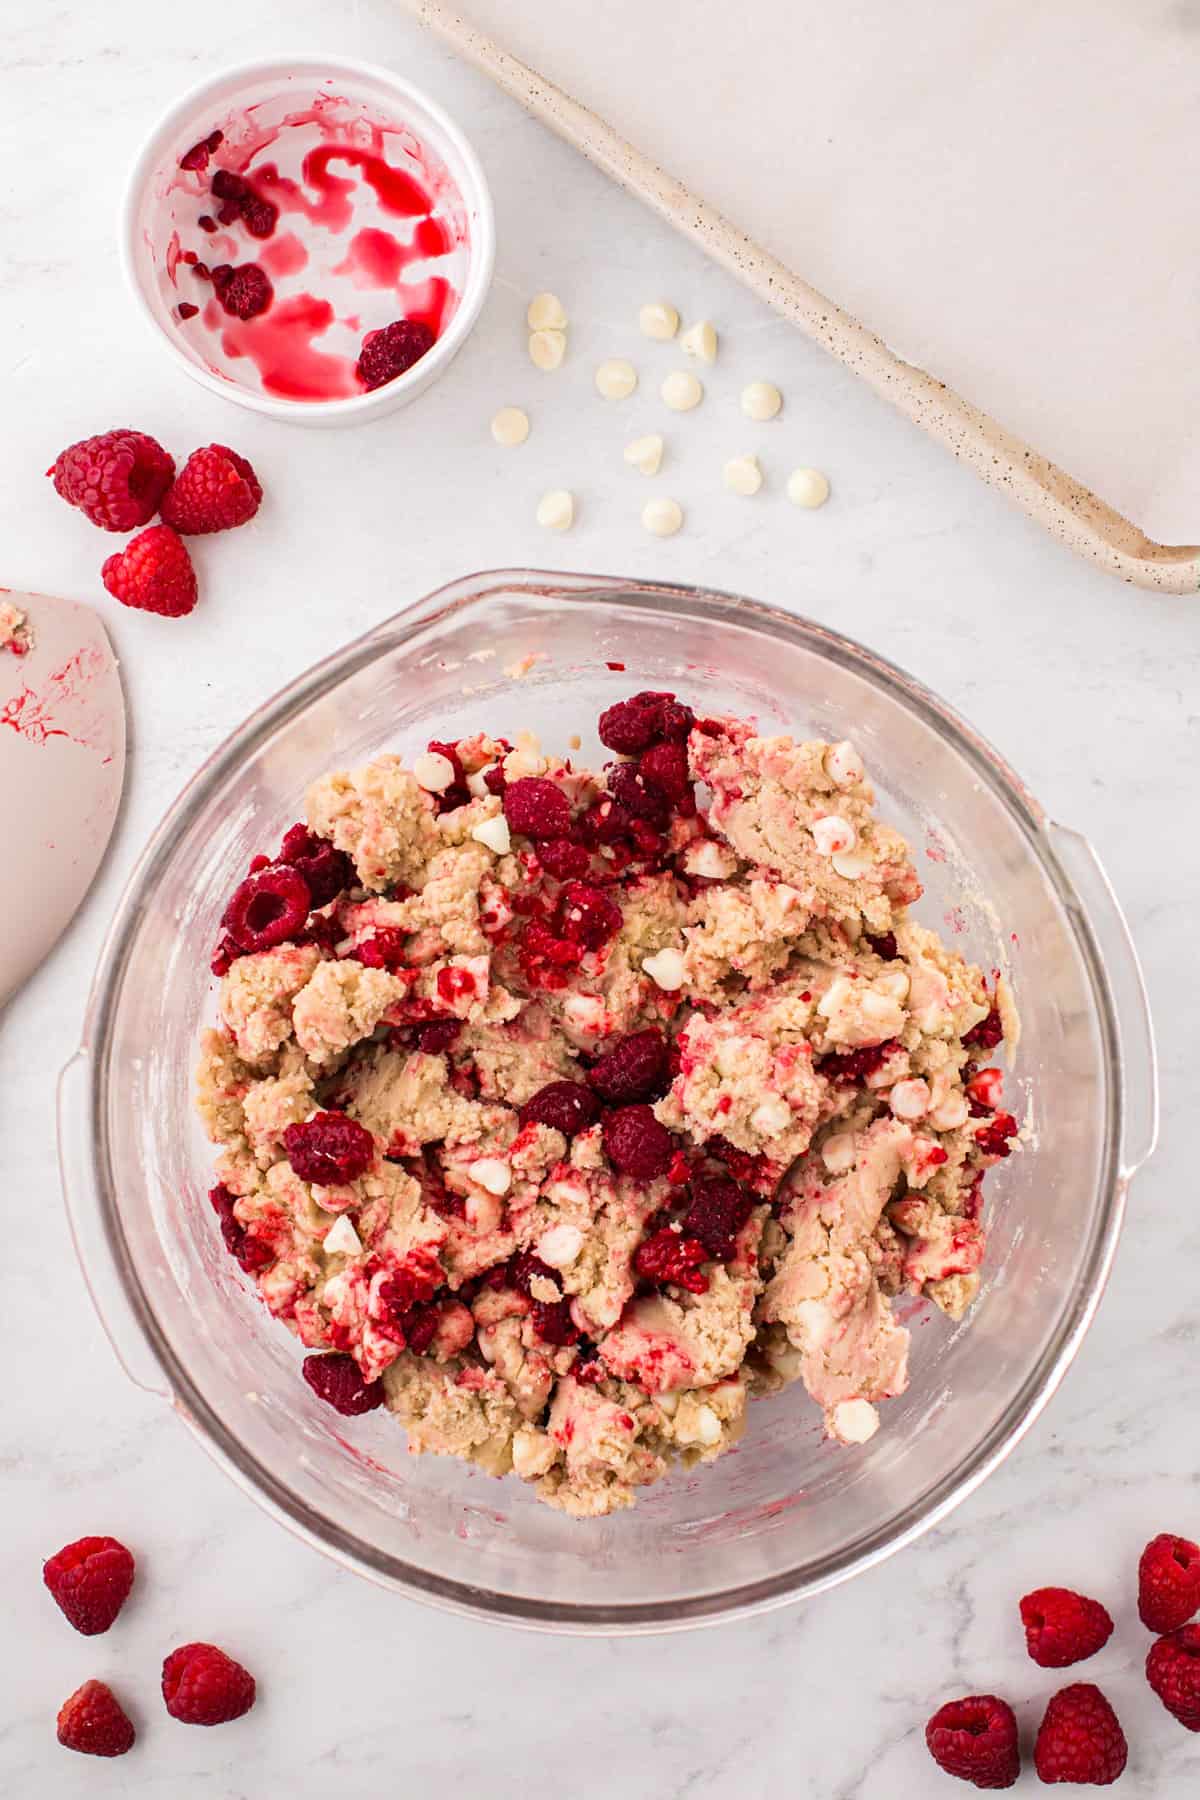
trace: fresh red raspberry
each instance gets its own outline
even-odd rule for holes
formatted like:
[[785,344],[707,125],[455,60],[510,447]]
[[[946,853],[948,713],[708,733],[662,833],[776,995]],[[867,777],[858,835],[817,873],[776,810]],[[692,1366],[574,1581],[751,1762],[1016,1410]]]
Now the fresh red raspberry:
[[302,877],[309,891],[311,908],[324,907],[355,880],[355,872],[351,859],[327,840],[309,831],[303,824],[297,823],[290,828],[283,838],[277,862],[295,868]]
[[581,877],[588,873],[592,861],[586,846],[562,838],[539,844],[538,858],[544,870],[555,879],[564,880]]
[[689,773],[685,746],[677,741],[652,746],[640,758],[637,766],[642,782],[663,793],[671,804],[680,810],[687,810],[694,805],[694,792]]
[[618,1105],[647,1100],[660,1096],[667,1084],[669,1067],[668,1043],[660,1030],[651,1027],[622,1038],[595,1063],[588,1074],[588,1080],[594,1090],[609,1104]]
[[57,1740],[63,1747],[85,1754],[111,1758],[125,1754],[133,1745],[136,1735],[133,1725],[108,1685],[97,1680],[87,1680],[64,1702],[57,1715]]
[[565,940],[593,951],[598,949],[619,931],[622,921],[621,908],[596,886],[578,881],[568,881],[561,890],[556,916],[557,929]]
[[634,819],[640,819],[655,828],[661,829],[668,823],[669,809],[665,795],[657,786],[649,786],[643,779],[637,767],[631,763],[618,763],[609,768],[606,777],[608,790],[619,805]]
[[1139,1561],[1138,1611],[1143,1625],[1157,1634],[1171,1632],[1190,1621],[1200,1608],[1200,1546],[1189,1540],[1169,1534],[1160,1534],[1147,1544]]
[[603,1144],[607,1155],[619,1172],[641,1181],[649,1181],[665,1173],[672,1159],[673,1145],[670,1132],[655,1117],[650,1105],[639,1104],[622,1107],[608,1114],[603,1125]]
[[551,781],[536,777],[524,777],[506,785],[503,796],[504,816],[512,830],[536,840],[553,840],[565,837],[571,827],[570,807],[566,795]]
[[272,236],[278,222],[278,208],[275,203],[260,193],[243,177],[223,168],[214,174],[211,185],[211,192],[224,203],[220,215],[222,223],[231,224],[238,216],[244,222],[250,234],[262,240]]
[[209,1199],[219,1219],[221,1233],[226,1250],[238,1263],[245,1273],[255,1276],[275,1260],[274,1253],[269,1245],[248,1231],[237,1218],[234,1209],[234,1196],[221,1183],[209,1191]]
[[226,264],[215,265],[211,272],[213,287],[225,313],[246,322],[267,310],[273,301],[274,291],[271,282],[261,267],[256,262],[237,266]]
[[369,391],[379,388],[404,374],[430,350],[435,341],[434,332],[423,321],[400,319],[382,328],[368,332],[362,342],[356,372],[364,388]]
[[710,1258],[703,1243],[694,1236],[687,1236],[668,1225],[655,1231],[638,1246],[633,1258],[634,1271],[644,1279],[658,1283],[672,1283],[696,1294],[707,1292],[708,1280],[699,1267]]
[[819,1072],[829,1080],[837,1082],[857,1082],[876,1072],[887,1060],[891,1054],[900,1048],[897,1040],[890,1040],[878,1045],[861,1047],[843,1052],[827,1055],[819,1062]]
[[191,1643],[178,1648],[166,1657],[162,1671],[162,1692],[167,1711],[174,1718],[186,1724],[212,1726],[231,1721],[245,1714],[255,1703],[256,1686],[253,1676],[241,1665],[215,1646],[204,1643]]
[[102,567],[101,575],[104,587],[125,606],[169,617],[183,617],[194,609],[198,596],[196,576],[186,547],[176,533],[166,525],[154,525],[139,533],[120,551],[107,558]]
[[962,1041],[963,1045],[992,1050],[1002,1041],[1004,1034],[998,1008],[993,1004],[987,1016],[964,1034]]
[[106,530],[126,532],[146,524],[154,515],[175,474],[174,460],[153,438],[125,427],[74,443],[61,452],[49,472],[56,491],[67,502],[83,511],[92,523]]
[[1125,1768],[1128,1751],[1124,1733],[1110,1703],[1095,1684],[1079,1683],[1060,1690],[1051,1698],[1037,1735],[1034,1757],[1037,1773],[1042,1782],[1109,1785],[1117,1780]]
[[519,1118],[523,1126],[535,1122],[559,1131],[570,1139],[595,1122],[599,1107],[590,1089],[582,1083],[561,1080],[547,1084],[528,1099],[520,1109]]
[[309,1355],[302,1363],[303,1377],[315,1394],[343,1416],[357,1416],[378,1408],[385,1401],[382,1381],[365,1382],[358,1364],[347,1354],[334,1352]]
[[295,938],[305,925],[311,905],[311,897],[306,882],[297,870],[287,865],[273,865],[245,879],[234,892],[222,916],[222,926],[242,948],[251,953],[270,949]]
[[598,731],[601,743],[622,755],[637,755],[665,739],[684,740],[694,724],[694,715],[689,707],[676,701],[673,693],[644,691],[605,710],[600,716]]
[[1034,1662],[1044,1668],[1061,1668],[1089,1658],[1103,1647],[1113,1631],[1113,1622],[1107,1610],[1097,1601],[1062,1587],[1045,1587],[1026,1594],[1019,1603],[1020,1616],[1025,1629],[1028,1652]]
[[192,452],[161,503],[162,520],[182,535],[205,534],[241,526],[255,516],[262,499],[262,488],[249,461],[225,446],[213,444]]
[[755,1197],[735,1181],[718,1175],[699,1175],[691,1182],[691,1201],[683,1222],[684,1231],[701,1242],[710,1258],[723,1262],[731,1260],[735,1252],[737,1236],[751,1215],[755,1204]]
[[1018,1728],[1015,1715],[1009,1703],[992,1695],[970,1696],[944,1704],[928,1721],[925,1732],[926,1746],[941,1770],[987,1791],[1013,1787],[1020,1773]]
[[105,1632],[110,1628],[127,1598],[133,1583],[135,1568],[133,1556],[125,1546],[111,1536],[87,1536],[67,1545],[46,1561],[43,1568],[44,1583],[70,1624],[81,1634],[89,1636]]
[[615,844],[628,835],[633,822],[630,814],[610,798],[604,797],[593,803],[579,821],[580,834],[586,843],[595,847]]
[[371,1132],[344,1113],[323,1110],[304,1122],[288,1125],[283,1134],[284,1150],[295,1174],[306,1182],[326,1186],[352,1181],[366,1172],[375,1158],[375,1142]]
[[1200,1625],[1187,1625],[1157,1639],[1146,1659],[1146,1675],[1150,1686],[1169,1712],[1190,1731],[1200,1731]]
[[1011,1139],[1017,1135],[1018,1127],[1016,1119],[1009,1113],[1002,1111],[996,1113],[988,1123],[974,1133],[975,1143],[984,1154],[1001,1158],[1011,1155]]

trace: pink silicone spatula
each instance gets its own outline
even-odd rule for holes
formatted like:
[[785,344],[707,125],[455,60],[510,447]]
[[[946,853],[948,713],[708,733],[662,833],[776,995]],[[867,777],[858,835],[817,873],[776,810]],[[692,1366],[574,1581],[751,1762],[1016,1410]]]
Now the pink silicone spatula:
[[0,590],[0,600],[26,615],[26,627],[0,654],[0,915],[6,924],[0,940],[0,1004],[6,1001],[44,959],[75,913],[91,885],[111,836],[122,790],[125,759],[125,708],[116,661],[101,621],[89,607],[65,599]]

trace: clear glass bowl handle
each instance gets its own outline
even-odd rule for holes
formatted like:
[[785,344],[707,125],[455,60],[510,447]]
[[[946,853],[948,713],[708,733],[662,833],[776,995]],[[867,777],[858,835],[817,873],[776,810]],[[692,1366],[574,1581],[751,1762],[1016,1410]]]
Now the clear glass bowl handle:
[[1130,930],[1109,879],[1091,842],[1079,833],[1049,820],[1045,829],[1052,848],[1083,901],[1099,947],[1119,1023],[1124,1074],[1121,1173],[1127,1181],[1152,1154],[1158,1142],[1160,1119],[1158,1067],[1152,1017],[1144,978]]
[[124,1372],[135,1385],[171,1403],[174,1399],[140,1328],[104,1227],[90,1167],[89,1114],[90,1059],[86,1048],[80,1048],[60,1074],[57,1093],[57,1121],[60,1175],[69,1226],[82,1273],[100,1323]]

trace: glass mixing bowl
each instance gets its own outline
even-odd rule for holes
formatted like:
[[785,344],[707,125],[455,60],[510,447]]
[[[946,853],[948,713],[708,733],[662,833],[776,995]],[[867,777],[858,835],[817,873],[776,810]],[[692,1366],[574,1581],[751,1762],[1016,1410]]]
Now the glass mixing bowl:
[[[827,1588],[914,1539],[972,1490],[1015,1444],[1054,1391],[1096,1308],[1116,1242],[1130,1176],[1154,1146],[1157,1100],[1151,1027],[1135,955],[1112,893],[1085,840],[1053,824],[1003,761],[940,701],[886,662],[834,632],[758,603],[690,588],[531,572],[492,572],[440,589],[325,661],[263,707],[219,749],[175,802],[134,870],[100,958],[80,1050],[61,1080],[60,1133],[68,1203],[85,1275],[118,1354],[133,1379],[164,1396],[235,1479],[278,1518],[348,1566],[386,1585],[473,1615],[577,1631],[657,1630],[763,1609]],[[601,707],[642,687],[671,688],[706,708],[756,715],[762,727],[857,742],[877,786],[882,813],[907,833],[928,891],[916,912],[986,968],[1007,968],[1017,989],[1024,1027],[1009,1104],[1032,1125],[1029,1143],[988,1177],[989,1252],[981,1298],[961,1325],[912,1302],[912,1381],[868,1446],[849,1451],[823,1440],[815,1409],[798,1387],[752,1406],[743,1443],[715,1466],[675,1474],[615,1517],[580,1523],[542,1506],[518,1480],[495,1481],[452,1460],[408,1456],[403,1430],[383,1412],[344,1423],[299,1380],[297,1342],[269,1317],[222,1248],[206,1198],[212,1157],[190,1104],[197,1029],[213,1004],[207,963],[225,898],[254,854],[300,816],[306,784],[318,773],[392,747],[412,752],[430,738],[532,727],[551,745],[583,733],[582,759],[602,755],[593,727]]]

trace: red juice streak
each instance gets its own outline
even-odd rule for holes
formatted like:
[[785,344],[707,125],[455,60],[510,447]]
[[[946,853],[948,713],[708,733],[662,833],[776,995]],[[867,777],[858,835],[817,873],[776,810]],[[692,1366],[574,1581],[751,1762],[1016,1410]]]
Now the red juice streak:
[[360,169],[364,180],[374,191],[383,210],[396,216],[415,217],[428,214],[431,210],[429,197],[421,184],[404,172],[393,167],[381,157],[357,148],[332,144],[317,147],[307,154],[302,165],[303,180],[323,194],[328,184],[344,185],[339,179],[329,173],[329,163],[338,161]]
[[404,287],[404,314],[409,319],[427,324],[435,337],[439,337],[457,307],[458,296],[447,281],[439,277],[431,277],[428,281]]
[[413,245],[420,255],[427,258],[433,258],[448,253],[453,247],[451,235],[447,227],[435,217],[429,216],[419,222],[414,232]]
[[298,273],[308,265],[309,253],[295,234],[288,232],[263,247],[257,258],[271,276],[278,279]]
[[319,400],[349,397],[361,392],[352,360],[323,353],[313,347],[312,340],[335,322],[331,304],[306,293],[275,304],[269,312],[243,324],[230,323],[222,333],[222,348],[227,356],[247,355],[257,366],[265,392],[281,397],[300,400]]

